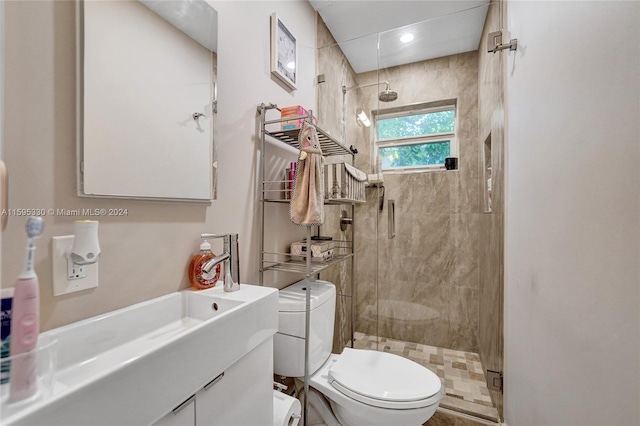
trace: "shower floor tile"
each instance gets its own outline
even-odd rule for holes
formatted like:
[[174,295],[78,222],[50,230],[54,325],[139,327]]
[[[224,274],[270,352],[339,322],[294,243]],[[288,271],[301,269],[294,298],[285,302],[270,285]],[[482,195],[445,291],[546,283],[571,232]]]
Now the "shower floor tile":
[[493,421],[497,420],[497,411],[493,406],[489,392],[487,388],[482,365],[478,354],[474,353],[440,348],[416,343],[406,342],[354,332],[354,348],[361,349],[376,349],[406,357],[428,368],[438,375],[445,387],[445,395],[440,405],[447,408],[482,417]]

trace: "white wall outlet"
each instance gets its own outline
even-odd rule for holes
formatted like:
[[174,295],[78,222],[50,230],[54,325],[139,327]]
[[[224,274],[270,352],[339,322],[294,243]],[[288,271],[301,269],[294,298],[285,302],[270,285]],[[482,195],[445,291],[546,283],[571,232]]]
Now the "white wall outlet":
[[82,279],[87,277],[87,265],[78,265],[73,263],[72,261],[68,260],[67,265],[67,278],[70,280]]
[[87,265],[76,265],[68,261],[67,254],[72,249],[74,238],[73,235],[52,237],[53,289],[54,296],[57,296],[97,287],[98,285],[98,263]]

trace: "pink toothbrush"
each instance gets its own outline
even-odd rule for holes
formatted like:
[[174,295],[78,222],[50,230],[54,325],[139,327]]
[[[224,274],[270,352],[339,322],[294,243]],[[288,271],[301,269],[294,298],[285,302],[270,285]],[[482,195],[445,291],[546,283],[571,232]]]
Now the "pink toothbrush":
[[43,229],[43,219],[39,217],[30,217],[26,223],[27,243],[25,265],[15,284],[11,325],[10,355],[12,359],[10,374],[10,391],[9,402],[16,402],[35,395],[37,391],[36,360],[36,353],[27,353],[36,347],[39,331],[39,283],[34,267],[35,238],[41,234]]

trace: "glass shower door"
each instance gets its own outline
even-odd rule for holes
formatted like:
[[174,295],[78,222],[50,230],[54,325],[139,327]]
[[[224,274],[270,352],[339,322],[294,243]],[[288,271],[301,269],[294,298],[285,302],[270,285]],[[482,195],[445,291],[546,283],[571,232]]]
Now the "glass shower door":
[[[494,315],[501,316],[501,304],[495,312],[494,294],[487,291],[488,281],[501,293],[501,282],[487,272],[501,270],[494,254],[483,247],[488,239],[499,248],[500,236],[494,231],[500,227],[500,217],[490,218],[483,212],[481,184],[484,180],[479,139],[479,51],[472,51],[399,65],[391,62],[384,52],[402,54],[402,49],[392,48],[387,43],[412,27],[377,35],[378,69],[355,71],[344,55],[358,40],[338,44],[325,34],[319,34],[319,39],[330,41],[318,52],[319,71],[327,80],[318,86],[319,118],[325,127],[331,116],[331,130],[358,149],[354,165],[370,175],[365,203],[356,205],[354,214],[355,294],[347,294],[348,289],[339,289],[337,321],[354,310],[354,342],[346,341],[342,326],[336,327],[335,353],[345,346],[390,352],[412,359],[435,372],[445,385],[447,395],[442,406],[496,421],[497,412],[486,385],[484,369],[480,361],[490,351],[501,355],[501,321],[497,327],[486,327]],[[380,119],[418,114],[418,107],[456,119],[452,127],[440,127],[441,122],[426,134],[409,133],[396,144],[418,152],[428,162],[418,167],[386,158],[379,163],[385,170],[379,174],[377,142],[383,140],[376,127]],[[496,213],[498,169],[494,164],[492,204]],[[443,166],[446,157],[457,157],[457,167],[447,171]],[[400,149],[382,149],[382,155],[401,155]],[[327,219],[334,226],[339,224],[339,212]],[[434,31],[417,25],[416,34]],[[423,24],[438,26],[438,18]],[[493,144],[491,156],[500,152]],[[372,123],[368,127],[361,113]],[[428,147],[431,153],[419,151]],[[333,279],[327,273],[322,279]]]
[[[486,369],[480,361],[491,362],[494,369],[493,355],[501,357],[502,322],[491,317],[501,316],[502,306],[490,297],[500,298],[503,285],[486,270],[500,270],[499,254],[488,256],[484,245],[487,241],[500,245],[499,219],[484,217],[481,192],[481,146],[478,136],[478,91],[479,51],[471,51],[397,66],[392,62],[399,53],[392,41],[409,32],[426,33],[439,24],[436,19],[379,34],[379,42],[377,79],[381,90],[389,87],[397,93],[397,99],[387,103],[382,96],[373,101],[372,165],[377,164],[376,153],[396,157],[381,159],[384,186],[373,191],[369,214],[375,212],[376,266],[375,288],[368,293],[375,295],[375,302],[368,303],[367,308],[376,313],[377,320],[358,336],[369,347],[403,356],[423,365],[438,375],[445,386],[446,395],[441,406],[497,421],[501,395],[498,391],[491,395],[486,383]],[[419,113],[422,107],[434,112],[451,111],[456,118],[452,129],[433,124],[433,135],[417,135],[417,128],[425,123],[405,120],[398,144],[407,147],[404,153],[399,150],[374,149],[385,146],[379,123],[387,117],[405,118]],[[457,158],[457,167],[448,170],[443,167],[447,157]],[[435,164],[418,164],[415,157],[431,158]],[[410,157],[403,163],[397,159],[404,155]],[[495,188],[496,173],[494,164],[493,176]],[[357,321],[356,331],[363,329]],[[494,193],[492,203],[498,202]]]

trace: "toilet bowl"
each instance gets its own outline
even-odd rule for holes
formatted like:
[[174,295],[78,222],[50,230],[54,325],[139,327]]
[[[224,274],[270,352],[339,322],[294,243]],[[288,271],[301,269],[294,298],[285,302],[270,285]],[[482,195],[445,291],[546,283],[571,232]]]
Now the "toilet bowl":
[[345,348],[341,354],[331,354],[336,293],[334,285],[325,281],[311,282],[304,280],[280,291],[280,306],[279,329],[274,342],[274,372],[279,375],[301,378],[304,374],[304,319],[306,303],[306,287],[311,288],[311,300],[309,344],[310,386],[329,401],[333,413],[327,413],[326,409],[317,410],[323,416],[333,415],[336,419],[327,419],[326,424],[338,423],[344,426],[420,426],[433,415],[443,395],[443,386],[438,376],[422,365],[394,354],[369,350]]
[[371,426],[408,425],[421,425],[434,414],[443,395],[443,389],[440,379],[432,372],[416,363],[396,355],[376,351],[345,348],[341,355],[332,355],[327,361],[310,379],[310,386],[322,393],[330,402],[334,414],[341,424],[347,426],[366,425]]

